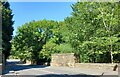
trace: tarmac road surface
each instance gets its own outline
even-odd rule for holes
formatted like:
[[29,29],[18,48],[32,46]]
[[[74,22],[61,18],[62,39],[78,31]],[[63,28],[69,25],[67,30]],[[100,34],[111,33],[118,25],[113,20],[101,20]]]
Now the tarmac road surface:
[[112,71],[106,70],[108,71],[98,70],[88,69],[68,67],[59,67],[47,66],[33,65],[19,64],[19,61],[15,60],[8,60],[7,67],[7,68],[4,73],[6,73],[2,76],[5,77],[118,77],[117,74],[118,76],[118,72],[116,71]]

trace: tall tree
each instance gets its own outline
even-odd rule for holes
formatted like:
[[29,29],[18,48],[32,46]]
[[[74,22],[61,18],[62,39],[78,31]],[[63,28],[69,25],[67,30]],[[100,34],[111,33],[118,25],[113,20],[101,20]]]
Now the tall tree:
[[52,28],[57,26],[57,22],[48,20],[42,20],[38,21],[34,21],[27,23],[23,25],[21,26],[23,27],[19,27],[16,35],[13,39],[12,42],[12,52],[13,50],[12,54],[17,56],[18,58],[31,60],[33,64],[36,64],[38,62],[39,58],[39,52],[43,49],[43,45],[45,45],[48,40],[52,37],[53,37],[52,30]]
[[5,55],[5,59],[7,59],[10,54],[11,47],[11,43],[10,42],[12,38],[13,33],[13,29],[14,31],[12,24],[13,26],[14,21],[12,20],[13,16],[12,11],[10,8],[10,6],[8,2],[2,2],[2,42],[3,52],[1,52]]
[[[67,25],[69,30],[71,34],[70,38],[72,46],[76,49],[76,52],[74,53],[79,53],[82,62],[95,62],[95,59],[97,60],[96,62],[104,62],[108,61],[109,62],[113,62],[113,54],[116,53],[120,53],[120,52],[117,47],[117,49],[115,49],[117,43],[116,42],[120,39],[115,35],[119,34],[120,30],[120,26],[118,24],[119,19],[118,18],[118,9],[119,11],[118,4],[115,2],[104,2],[106,3],[100,2],[78,2],[72,6],[73,12],[72,11],[72,16],[65,19],[66,25]],[[109,60],[106,60],[105,56],[110,56],[106,58]],[[91,57],[93,57],[92,61],[91,58]],[[105,58],[102,58],[103,56]],[[101,57],[100,59],[98,58]],[[101,56],[102,54],[102,57]],[[101,61],[102,60],[104,61]]]
[[13,50],[12,54],[16,55],[20,58],[28,59],[33,58],[31,59],[37,60],[38,58],[44,60],[50,60],[50,55],[53,53],[69,53],[73,52],[79,55],[80,55],[80,62],[119,62],[117,56],[119,56],[120,54],[120,25],[117,23],[119,22],[118,15],[118,10],[120,10],[117,3],[113,2],[107,2],[103,3],[95,2],[78,2],[72,5],[73,12],[71,17],[67,17],[63,22],[58,22],[46,20],[35,21],[24,24],[23,26],[18,28],[17,34],[12,41],[13,44],[12,49]]

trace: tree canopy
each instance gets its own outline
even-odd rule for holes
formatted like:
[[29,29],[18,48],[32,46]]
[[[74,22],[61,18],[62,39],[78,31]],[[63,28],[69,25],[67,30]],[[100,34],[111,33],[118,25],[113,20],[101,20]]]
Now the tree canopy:
[[18,58],[24,59],[28,59],[33,61],[50,61],[51,57],[51,54],[58,53],[74,53],[80,56],[80,60],[78,61],[83,62],[94,62],[92,63],[98,62],[107,63],[120,62],[120,57],[119,59],[120,53],[120,25],[117,23],[120,21],[118,15],[119,15],[118,11],[120,10],[118,3],[119,2],[78,2],[74,4],[70,7],[73,9],[72,14],[70,17],[66,17],[63,22],[59,22],[50,20],[46,20],[32,21],[23,25],[19,27],[16,35],[13,39],[12,42],[12,52],[11,54]]
[[81,62],[113,62],[113,56],[115,56],[117,58],[115,54],[118,53],[116,54],[120,53],[119,49],[120,47],[118,43],[119,37],[118,37],[120,30],[120,25],[117,23],[119,22],[118,15],[119,7],[118,3],[114,2],[78,2],[72,6],[73,11],[72,13],[72,17],[69,17],[65,19],[65,23],[66,22],[70,32],[71,32],[71,36],[70,36],[73,47],[78,51],[75,52],[80,54]]
[[8,2],[4,2],[0,3],[2,4],[2,47],[3,51],[2,49],[3,52],[1,52],[5,55],[5,59],[7,59],[10,54],[11,46],[11,42],[10,41],[12,40],[13,30],[14,30],[12,24],[13,26],[14,21],[12,20],[13,16],[12,11],[10,8],[10,6]]

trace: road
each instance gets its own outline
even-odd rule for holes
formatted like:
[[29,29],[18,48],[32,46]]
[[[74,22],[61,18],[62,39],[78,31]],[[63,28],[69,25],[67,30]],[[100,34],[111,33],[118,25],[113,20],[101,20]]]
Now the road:
[[[118,77],[116,76],[112,76],[115,75],[119,74],[115,71],[106,71],[98,70],[84,69],[69,67],[60,67],[46,66],[34,65],[18,64],[20,62],[16,61],[8,61],[7,65],[8,65],[6,70],[5,71],[5,75],[2,77],[8,77],[6,76],[11,77],[9,76],[14,77],[95,77],[99,75],[102,77],[105,75],[106,75],[105,77],[108,75],[110,75],[107,77],[110,77],[111,74],[111,77]],[[100,75],[104,74],[103,75],[103,76]]]

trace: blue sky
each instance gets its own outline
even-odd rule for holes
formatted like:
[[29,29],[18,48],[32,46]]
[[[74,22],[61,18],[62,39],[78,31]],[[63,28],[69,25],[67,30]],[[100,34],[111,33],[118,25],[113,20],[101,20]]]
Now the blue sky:
[[33,20],[37,20],[35,21],[45,19],[49,20],[62,21],[63,21],[65,17],[70,16],[72,11],[71,6],[72,3],[73,5],[73,2],[10,2],[10,6],[12,10],[14,15],[13,20],[15,21],[14,26],[13,24],[15,31],[14,29],[13,35],[15,35],[16,30],[17,32],[17,27],[19,26],[23,26],[22,25]]

